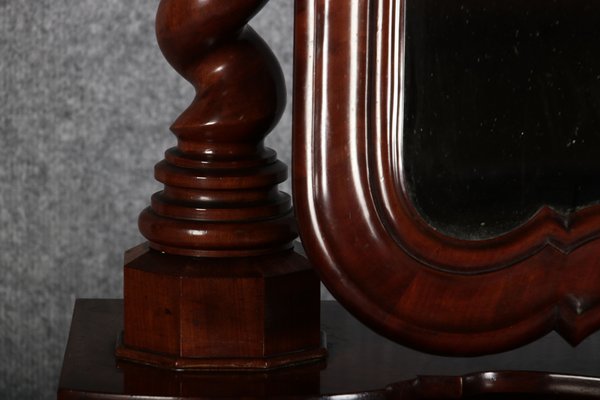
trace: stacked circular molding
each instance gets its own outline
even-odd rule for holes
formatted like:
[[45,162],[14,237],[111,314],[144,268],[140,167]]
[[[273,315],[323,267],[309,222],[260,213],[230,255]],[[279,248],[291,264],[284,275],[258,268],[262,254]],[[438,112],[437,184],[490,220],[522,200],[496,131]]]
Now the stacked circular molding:
[[177,147],[167,150],[165,159],[155,166],[155,178],[166,186],[153,196],[151,206],[142,212],[139,219],[140,232],[149,240],[151,248],[173,254],[200,256],[240,256],[269,253],[291,247],[291,241],[296,237],[290,197],[278,191],[277,185],[287,179],[287,167],[276,159],[275,152],[264,147],[264,139],[281,117],[285,103],[284,79],[278,62],[266,44],[246,23],[267,2],[263,0],[222,1],[168,0],[160,3],[156,24],[158,42],[163,53],[172,66],[196,88],[196,95],[191,105],[170,127],[178,141]]

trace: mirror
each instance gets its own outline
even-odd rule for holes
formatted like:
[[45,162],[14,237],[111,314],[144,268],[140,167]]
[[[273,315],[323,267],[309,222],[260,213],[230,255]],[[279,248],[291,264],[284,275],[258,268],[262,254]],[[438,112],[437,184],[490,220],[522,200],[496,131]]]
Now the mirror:
[[425,221],[443,234],[461,239],[478,240],[498,236],[524,223],[546,204],[564,214],[600,202],[600,2],[587,0],[553,0],[532,0],[406,0],[406,61],[403,153],[405,182],[412,202]]

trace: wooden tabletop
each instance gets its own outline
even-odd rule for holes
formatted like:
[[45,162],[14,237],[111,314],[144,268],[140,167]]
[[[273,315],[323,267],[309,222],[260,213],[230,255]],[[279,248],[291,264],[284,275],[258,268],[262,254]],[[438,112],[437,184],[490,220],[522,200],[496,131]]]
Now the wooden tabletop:
[[327,334],[329,357],[326,363],[312,364],[262,373],[175,372],[117,361],[114,356],[115,345],[122,328],[123,300],[99,300],[79,299],[76,304],[58,392],[58,399],[151,399],[260,398],[326,398],[335,394],[350,394],[343,399],[371,399],[394,398],[410,399],[433,398],[473,398],[470,396],[491,393],[517,392],[530,399],[532,391],[541,395],[560,394],[565,398],[582,397],[600,398],[600,372],[600,334],[594,334],[574,349],[554,332],[520,349],[491,356],[463,358],[433,356],[398,345],[376,334],[357,321],[335,302],[322,302],[322,328]]

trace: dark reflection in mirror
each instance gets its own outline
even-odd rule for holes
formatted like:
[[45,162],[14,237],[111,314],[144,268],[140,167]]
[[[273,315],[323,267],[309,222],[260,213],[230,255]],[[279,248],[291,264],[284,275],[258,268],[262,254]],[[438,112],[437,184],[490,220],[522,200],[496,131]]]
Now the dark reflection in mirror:
[[406,0],[406,56],[404,145],[403,150],[405,179],[413,202],[423,217],[436,229],[448,235],[468,239],[483,239],[501,234],[525,222],[543,205],[548,205],[565,214],[600,201],[600,0]]

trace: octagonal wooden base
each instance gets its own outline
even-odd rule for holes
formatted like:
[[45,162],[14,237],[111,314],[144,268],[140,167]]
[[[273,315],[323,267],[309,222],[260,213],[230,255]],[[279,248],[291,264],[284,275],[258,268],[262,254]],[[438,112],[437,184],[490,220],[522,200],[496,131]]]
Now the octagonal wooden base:
[[151,249],[145,244],[127,251],[125,259],[124,320],[124,333],[116,354],[121,359],[172,369],[245,370],[260,370],[278,368],[317,360],[325,357],[326,351],[322,344],[319,326],[319,280],[304,258],[292,251],[260,257],[222,258],[198,258],[169,255]]

